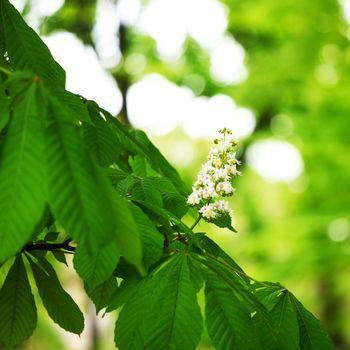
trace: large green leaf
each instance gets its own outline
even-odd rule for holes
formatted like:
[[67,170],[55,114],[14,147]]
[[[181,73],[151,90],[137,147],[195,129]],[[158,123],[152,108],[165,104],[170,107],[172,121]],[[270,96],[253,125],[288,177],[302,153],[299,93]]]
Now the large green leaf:
[[257,340],[249,310],[245,304],[243,299],[239,299],[230,287],[211,271],[206,271],[205,304],[206,325],[210,336],[217,350],[221,350],[242,349],[247,350],[249,349],[256,350],[261,348]]
[[0,343],[7,347],[11,348],[15,345],[25,340],[30,337],[36,327],[37,317],[36,308],[26,272],[23,262],[22,257],[18,255],[8,274],[0,292]]
[[160,284],[164,285],[159,296],[154,302],[148,325],[146,348],[155,350],[160,349],[184,349],[188,350],[195,349],[199,341],[202,332],[203,324],[202,318],[197,301],[195,288],[190,279],[189,269],[187,263],[187,254],[179,254],[170,261],[159,273]]
[[102,246],[114,238],[116,230],[113,215],[104,195],[104,187],[99,180],[98,170],[89,155],[80,137],[78,127],[74,124],[68,110],[54,98],[49,95],[49,109],[47,114],[46,145],[45,153],[46,155],[48,186],[48,196],[51,209],[56,219],[77,242],[86,246],[90,252],[96,252]]
[[319,321],[314,317],[312,313],[305,309],[303,305],[293,296],[291,294],[291,300],[294,308],[297,315],[299,325],[300,339],[299,344],[301,350],[330,350],[335,348],[328,336],[324,331],[321,326]]
[[42,123],[38,114],[38,105],[42,103],[38,93],[38,84],[32,83],[17,104],[7,130],[5,141],[0,152],[0,238],[1,242],[0,249],[0,262],[17,252],[23,247],[30,237],[36,225],[40,221],[45,205],[45,199],[44,161],[43,157],[44,151]]
[[43,258],[39,259],[41,267],[36,265],[31,258],[28,258],[31,266],[36,284],[38,288],[39,294],[48,313],[54,322],[67,331],[78,334],[82,333],[84,326],[84,318],[79,308],[71,297],[62,287],[55,271],[48,261]]
[[120,257],[119,252],[114,241],[110,242],[112,243],[100,248],[96,253],[92,254],[86,249],[82,246],[78,246],[75,252],[74,259],[74,266],[76,270],[80,276],[84,281],[90,290],[94,288],[108,279],[113,273],[118,263]]
[[28,70],[40,76],[51,89],[64,88],[65,84],[65,72],[53,58],[49,50],[33,29],[28,26],[18,12],[8,0],[0,0],[0,30],[5,41],[5,48],[8,54],[10,64],[13,69],[18,70]]

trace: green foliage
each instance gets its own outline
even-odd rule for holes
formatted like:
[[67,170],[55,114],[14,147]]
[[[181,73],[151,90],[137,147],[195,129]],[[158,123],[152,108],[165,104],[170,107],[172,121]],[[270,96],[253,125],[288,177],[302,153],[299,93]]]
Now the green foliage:
[[18,256],[8,273],[0,292],[0,343],[7,347],[12,347],[26,339],[32,334],[36,326],[37,316],[34,298],[32,294],[24,264],[21,256]]
[[[36,309],[22,257],[27,256],[40,297],[50,317],[63,329],[78,334],[84,329],[84,318],[79,308],[61,286],[55,264],[51,265],[45,257],[50,250],[57,261],[67,264],[65,253],[74,253],[74,267],[83,281],[86,292],[94,303],[97,311],[121,309],[115,328],[115,342],[119,349],[195,349],[200,341],[205,323],[210,339],[217,349],[332,349],[332,345],[316,319],[295,297],[279,284],[256,281],[247,275],[237,263],[204,233],[195,233],[194,228],[187,225],[186,187],[176,171],[142,131],[127,126],[94,103],[64,90],[65,74],[52,57],[45,45],[7,0],[0,0],[1,19],[0,32],[1,45],[0,116],[0,146],[0,264],[16,256],[0,290],[0,341],[7,347],[12,347],[28,338],[36,328]],[[230,216],[223,216],[213,223],[233,230]],[[198,294],[204,292],[204,311],[202,315]]]
[[28,258],[39,293],[43,303],[49,315],[55,323],[67,331],[79,334],[83,331],[84,325],[84,320],[83,315],[80,310],[71,297],[62,287],[54,269],[44,258],[39,259],[40,265],[37,265],[29,256]]
[[43,130],[38,113],[38,88],[36,83],[25,84],[25,92],[17,104],[7,128],[6,139],[1,149],[0,170],[0,236],[2,243],[0,249],[0,262],[4,261],[18,251],[29,240],[36,225],[42,215],[45,203],[44,170],[43,165],[44,153]]

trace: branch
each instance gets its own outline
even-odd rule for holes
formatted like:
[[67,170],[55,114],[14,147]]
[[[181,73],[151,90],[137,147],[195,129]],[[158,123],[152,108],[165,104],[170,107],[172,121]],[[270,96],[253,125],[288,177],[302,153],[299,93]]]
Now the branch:
[[62,243],[43,243],[29,244],[25,245],[22,251],[44,250],[49,251],[57,251],[64,250],[68,252],[73,252],[75,251],[75,247],[69,245],[70,241],[71,242],[70,238]]

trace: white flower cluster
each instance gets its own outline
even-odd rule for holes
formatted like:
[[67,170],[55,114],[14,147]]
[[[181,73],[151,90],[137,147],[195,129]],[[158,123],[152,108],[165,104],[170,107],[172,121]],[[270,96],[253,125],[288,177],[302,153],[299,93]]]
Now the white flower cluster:
[[198,212],[207,220],[213,219],[230,212],[229,206],[227,201],[219,198],[233,195],[235,190],[231,183],[233,178],[240,174],[236,167],[239,163],[235,157],[237,156],[233,151],[237,143],[230,130],[225,128],[219,131],[223,136],[219,139],[214,140],[216,146],[210,149],[207,162],[203,165],[193,186],[192,191],[187,200],[187,205],[200,207]]

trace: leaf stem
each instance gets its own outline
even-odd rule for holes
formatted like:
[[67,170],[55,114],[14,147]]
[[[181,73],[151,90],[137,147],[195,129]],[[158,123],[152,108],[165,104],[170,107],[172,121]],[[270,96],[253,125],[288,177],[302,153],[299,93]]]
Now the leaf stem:
[[194,228],[199,222],[202,218],[202,217],[203,216],[199,215],[195,222],[193,224],[190,228],[192,231]]

